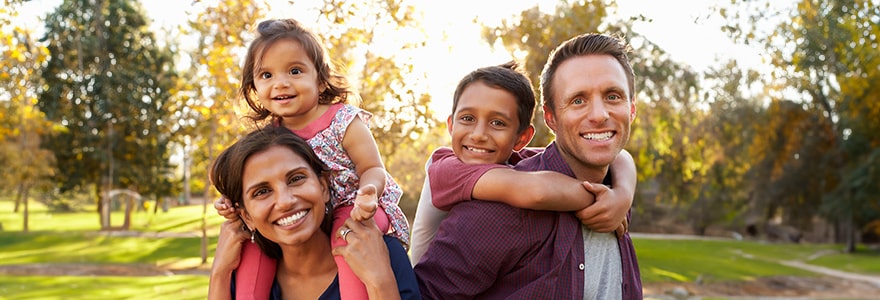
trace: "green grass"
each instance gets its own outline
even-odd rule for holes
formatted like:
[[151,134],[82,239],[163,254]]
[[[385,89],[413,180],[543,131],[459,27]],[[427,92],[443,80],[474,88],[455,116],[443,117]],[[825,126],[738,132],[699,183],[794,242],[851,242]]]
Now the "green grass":
[[63,276],[54,277],[34,276],[0,276],[0,299],[102,299],[106,300],[121,299],[205,299],[207,295],[208,277],[195,275],[178,275],[174,276],[120,277],[107,276],[91,277]]

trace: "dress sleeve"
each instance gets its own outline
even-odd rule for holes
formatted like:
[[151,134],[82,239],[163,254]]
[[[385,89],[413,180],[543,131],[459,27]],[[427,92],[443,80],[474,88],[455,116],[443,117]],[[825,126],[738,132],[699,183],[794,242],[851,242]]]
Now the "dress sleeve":
[[412,266],[404,248],[396,238],[385,235],[383,237],[389,252],[391,266],[396,279],[400,295],[402,300],[411,299],[416,300],[421,299],[421,295],[419,291],[418,284]]
[[433,205],[441,210],[448,211],[456,204],[473,199],[472,196],[473,189],[476,183],[483,174],[489,170],[496,168],[508,167],[501,164],[466,164],[457,158],[451,149],[446,147],[442,147],[434,151],[432,158],[433,162],[429,165],[428,170]]

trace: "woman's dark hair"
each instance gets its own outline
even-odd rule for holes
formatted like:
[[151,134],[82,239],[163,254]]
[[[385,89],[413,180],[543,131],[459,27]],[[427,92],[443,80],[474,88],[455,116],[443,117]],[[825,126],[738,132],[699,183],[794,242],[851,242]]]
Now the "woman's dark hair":
[[[329,173],[325,164],[321,161],[307,142],[283,127],[270,125],[253,131],[223,151],[215,160],[210,171],[210,178],[212,183],[217,191],[232,202],[237,209],[244,210],[243,183],[243,176],[245,164],[248,158],[255,154],[276,146],[281,146],[289,149],[306,161],[312,170],[322,180],[326,180]],[[281,258],[281,249],[277,244],[263,237],[259,232],[255,232],[255,241],[268,256],[277,259]],[[329,215],[325,215],[321,228],[329,235],[331,222]]]

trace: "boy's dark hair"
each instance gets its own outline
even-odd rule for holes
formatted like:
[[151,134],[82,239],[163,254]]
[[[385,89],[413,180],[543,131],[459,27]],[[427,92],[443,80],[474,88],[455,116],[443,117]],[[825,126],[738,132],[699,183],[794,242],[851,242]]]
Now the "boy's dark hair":
[[517,99],[519,124],[517,133],[520,133],[529,127],[536,103],[536,98],[530,81],[528,77],[518,70],[518,65],[514,60],[500,65],[479,68],[469,73],[461,79],[454,93],[452,111],[454,115],[461,95],[467,86],[475,82],[480,81],[491,87],[504,90],[512,94]]
[[552,93],[553,78],[559,66],[565,61],[570,58],[589,55],[609,55],[616,59],[624,70],[628,81],[628,101],[632,101],[634,96],[634,74],[626,53],[630,51],[629,46],[622,37],[619,37],[594,33],[590,33],[576,36],[564,42],[552,51],[543,69],[540,79],[541,87],[540,86],[543,105],[548,106],[553,113],[555,106],[552,100]]
[[[226,149],[216,158],[211,167],[209,174],[211,182],[217,191],[232,202],[234,206],[245,213],[243,179],[245,164],[248,158],[255,154],[266,150],[274,146],[281,146],[290,150],[307,162],[314,173],[324,181],[329,174],[329,170],[324,163],[315,153],[309,144],[284,127],[271,125],[253,131]],[[281,259],[281,250],[279,245],[263,237],[259,232],[254,232],[254,239],[263,252],[275,259]],[[321,227],[324,232],[330,234],[331,217],[327,213]],[[332,191],[329,197],[333,197]],[[330,205],[329,201],[326,205]]]
[[254,83],[255,67],[260,61],[266,50],[277,41],[288,39],[293,40],[301,44],[308,56],[315,65],[319,83],[325,87],[324,91],[319,95],[318,104],[346,103],[352,101],[355,106],[359,105],[357,95],[352,92],[347,79],[336,67],[327,56],[324,48],[318,36],[294,19],[264,20],[257,25],[257,38],[250,43],[242,69],[241,85],[238,92],[239,96],[243,98],[252,111],[247,117],[256,122],[259,122],[271,116],[271,112],[260,104],[255,94],[256,90]]

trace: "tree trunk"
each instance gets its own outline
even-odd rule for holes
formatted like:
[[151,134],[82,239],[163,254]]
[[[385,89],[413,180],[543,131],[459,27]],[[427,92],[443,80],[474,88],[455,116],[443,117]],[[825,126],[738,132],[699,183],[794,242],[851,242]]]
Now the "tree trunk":
[[[208,254],[207,245],[208,240],[206,231],[207,207],[211,194],[212,184],[206,184],[202,202],[203,200],[203,211],[201,227],[202,232],[201,245],[201,249],[202,265],[207,264],[207,258]],[[211,125],[211,129],[209,134],[207,143],[208,155],[208,161],[211,162],[214,160],[213,155],[214,142],[216,129],[217,125],[215,120]],[[210,183],[210,178],[207,178],[206,182]]]
[[129,230],[130,226],[131,214],[133,210],[135,200],[137,200],[135,198],[127,194],[126,198],[127,200],[125,206],[125,211],[124,220],[121,229],[124,230]]
[[845,222],[845,227],[844,231],[846,235],[845,237],[846,243],[845,253],[855,253],[855,230],[854,217],[852,213],[847,216],[847,220]]
[[14,209],[14,213],[18,213],[20,209],[20,206],[21,202],[24,192],[25,185],[23,181],[22,183],[19,183],[17,192],[15,198]]
[[29,230],[28,224],[29,222],[29,211],[28,200],[29,194],[29,187],[25,187],[23,190],[22,200],[23,202],[23,232],[27,233]]

